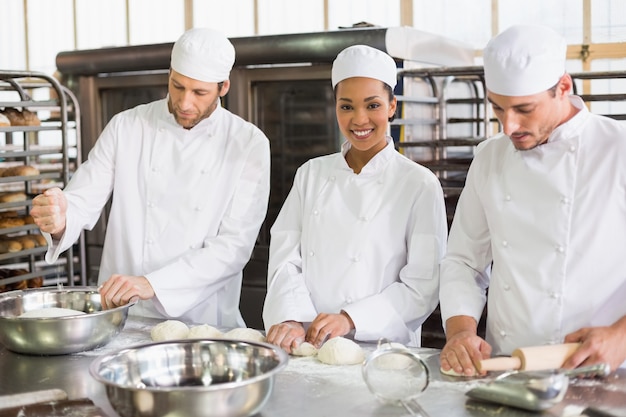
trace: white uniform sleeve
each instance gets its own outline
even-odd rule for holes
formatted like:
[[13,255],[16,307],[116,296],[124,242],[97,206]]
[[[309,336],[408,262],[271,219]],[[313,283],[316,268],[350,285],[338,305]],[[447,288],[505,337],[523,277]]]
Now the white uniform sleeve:
[[49,240],[49,246],[45,258],[48,263],[55,263],[60,254],[72,246],[76,241],[84,229],[91,230],[99,219],[103,208],[110,196],[113,188],[116,147],[116,141],[119,116],[114,116],[105,128],[89,153],[87,161],[80,165],[65,188],[64,193],[67,199],[66,228],[64,235],[58,242]]
[[300,189],[304,180],[302,167],[296,173],[292,187],[271,230],[270,251],[268,267],[268,276],[267,293],[263,309],[263,317],[265,328],[268,329],[273,325],[284,321],[291,320],[302,322],[310,322],[316,317],[317,313],[307,287],[302,271],[301,241],[302,219],[302,197]]
[[489,273],[492,260],[490,236],[490,231],[478,191],[480,174],[473,165],[468,172],[466,183],[458,202],[448,241],[448,251],[441,264],[440,306],[444,330],[445,323],[450,317],[462,315],[474,317],[478,323],[480,319],[486,302],[486,289],[489,284]]

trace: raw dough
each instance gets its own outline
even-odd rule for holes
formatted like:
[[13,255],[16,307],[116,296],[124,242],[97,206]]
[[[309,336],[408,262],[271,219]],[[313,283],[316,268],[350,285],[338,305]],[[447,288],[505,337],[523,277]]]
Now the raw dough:
[[240,340],[254,342],[265,342],[265,336],[260,331],[250,328],[236,328],[229,331],[222,336],[223,338]]
[[461,374],[457,373],[453,368],[449,368],[451,369],[447,371],[442,368],[440,368],[440,370],[441,374],[449,376],[458,377],[475,376],[478,374],[474,373],[473,375],[469,375]]
[[82,315],[86,314],[85,312],[78,310],[64,308],[52,307],[44,308],[36,309],[25,312],[18,317],[23,318],[43,318],[66,317],[71,316]]
[[318,353],[318,349],[313,345],[312,344],[307,342],[303,342],[296,348],[291,350],[291,355],[296,356],[314,356]]
[[402,353],[405,351],[410,352],[405,345],[399,343],[391,342],[392,343],[387,343],[381,346],[381,350],[389,349],[394,351],[378,356],[375,360],[375,366],[380,369],[395,370],[408,368],[417,361],[409,355]]
[[223,336],[222,332],[218,329],[214,327],[207,324],[203,324],[205,325],[200,325],[191,327],[187,336],[188,339],[199,338],[220,338]]
[[174,320],[168,320],[158,324],[152,328],[151,333],[151,337],[153,341],[166,341],[171,340],[182,339],[186,338],[189,332],[189,327],[184,323],[180,321]]
[[358,344],[351,340],[341,337],[335,337],[325,342],[318,351],[317,358],[320,362],[332,365],[349,365],[361,363],[364,361],[365,357],[363,350]]

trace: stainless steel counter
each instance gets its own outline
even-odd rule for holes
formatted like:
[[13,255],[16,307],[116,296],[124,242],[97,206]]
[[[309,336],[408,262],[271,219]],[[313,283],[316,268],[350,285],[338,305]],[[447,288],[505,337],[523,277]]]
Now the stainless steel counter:
[[[257,417],[327,416],[331,417],[404,416],[409,415],[403,408],[380,404],[368,390],[362,378],[360,365],[348,366],[333,366],[321,364],[315,358],[291,358],[288,367],[276,377],[274,390],[270,399]],[[469,400],[464,394],[467,390],[485,382],[485,379],[461,379],[444,376],[439,373],[438,351],[434,349],[413,349],[425,359],[431,372],[430,384],[418,401],[432,417],[503,416],[576,416],[585,406],[594,406],[619,416],[626,416],[626,370],[618,370],[603,381],[591,380],[573,380],[562,403],[541,414]],[[91,362],[99,355],[133,345],[150,342],[149,330],[157,321],[130,317],[123,332],[107,345],[93,351],[70,355],[41,357],[16,354],[0,347],[0,395],[47,389],[58,388],[65,390],[69,399],[89,398],[110,417],[118,417],[109,404],[103,387],[90,376],[88,368]],[[375,345],[362,344],[367,353],[375,349]]]

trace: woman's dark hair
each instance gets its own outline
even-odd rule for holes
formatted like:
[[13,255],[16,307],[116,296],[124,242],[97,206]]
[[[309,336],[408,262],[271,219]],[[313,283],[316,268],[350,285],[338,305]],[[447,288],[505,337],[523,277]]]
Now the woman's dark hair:
[[[389,102],[393,101],[394,95],[393,88],[389,85],[385,83],[383,83],[383,85],[384,89],[388,92]],[[394,121],[396,116],[395,112],[394,113],[388,120],[390,122]],[[397,111],[397,106],[396,109]]]

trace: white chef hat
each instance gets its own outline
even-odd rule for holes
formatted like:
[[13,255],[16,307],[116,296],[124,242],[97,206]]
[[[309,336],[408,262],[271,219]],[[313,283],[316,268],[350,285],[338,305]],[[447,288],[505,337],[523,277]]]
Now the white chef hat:
[[567,45],[563,37],[548,27],[536,25],[517,25],[509,28],[489,41],[483,52],[485,79],[487,89],[496,94],[507,96],[524,96],[536,94],[547,90],[556,85],[565,72],[565,65]]
[[235,60],[235,51],[233,46],[226,36],[218,31],[207,28],[194,28],[185,32],[174,44],[171,55],[171,69],[187,77],[206,82],[221,82],[227,80]]
[[397,68],[395,62],[391,56],[375,48],[364,45],[355,45],[347,48],[339,53],[333,63],[331,76],[333,89],[341,80],[353,77],[365,77],[379,80],[389,85],[392,89],[396,86],[397,80]]

